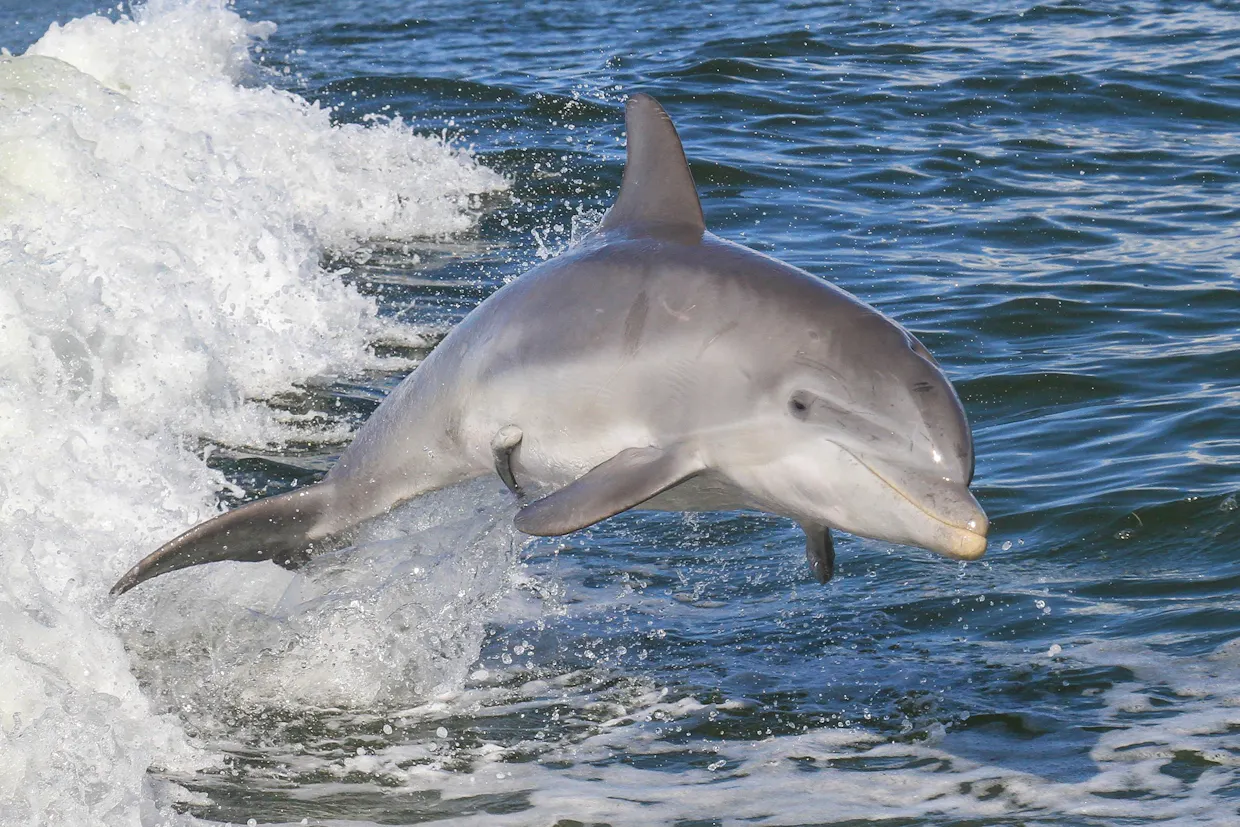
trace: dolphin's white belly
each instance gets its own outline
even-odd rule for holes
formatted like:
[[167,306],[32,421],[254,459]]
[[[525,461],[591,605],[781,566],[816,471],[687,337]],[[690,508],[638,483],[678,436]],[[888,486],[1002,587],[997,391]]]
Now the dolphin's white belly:
[[692,478],[652,498],[638,507],[643,510],[678,511],[719,511],[749,509],[755,507],[741,490],[718,476],[711,474],[703,474]]
[[[617,372],[615,366],[591,365],[588,360],[571,370],[542,371],[528,370],[518,378],[493,380],[479,396],[486,398],[480,414],[469,418],[467,439],[478,463],[491,463],[491,439],[503,428],[514,425],[522,432],[522,440],[511,456],[511,467],[515,480],[529,499],[537,499],[563,488],[627,449],[647,447],[666,448],[684,436],[667,430],[667,418],[649,414],[673,404],[684,388],[661,388],[668,378],[666,365],[629,365],[630,370]],[[639,505],[642,510],[683,511],[707,511],[755,508],[755,504],[738,488],[716,473],[708,472],[689,479]],[[635,381],[648,392],[644,395],[628,386]],[[667,399],[651,399],[664,389]],[[639,379],[631,374],[644,373]]]

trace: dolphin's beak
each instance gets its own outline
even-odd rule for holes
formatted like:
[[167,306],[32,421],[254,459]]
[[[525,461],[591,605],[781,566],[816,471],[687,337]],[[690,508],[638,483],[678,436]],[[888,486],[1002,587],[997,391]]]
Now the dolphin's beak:
[[949,526],[952,530],[949,544],[943,547],[932,549],[954,559],[965,560],[974,560],[979,558],[986,552],[987,544],[988,520],[970,493],[966,491],[977,510],[977,518],[969,521],[969,525],[965,527]]
[[895,490],[911,502],[918,510],[934,521],[924,543],[918,543],[931,550],[957,560],[976,560],[986,552],[989,522],[984,512],[970,491],[965,486],[941,481],[942,487],[931,496],[919,497],[913,492],[894,486]]
[[907,526],[913,534],[912,543],[952,558],[962,560],[976,560],[986,552],[989,520],[967,485],[928,473],[887,466],[871,459],[859,460],[862,464],[919,512],[924,519],[914,520],[918,524]]

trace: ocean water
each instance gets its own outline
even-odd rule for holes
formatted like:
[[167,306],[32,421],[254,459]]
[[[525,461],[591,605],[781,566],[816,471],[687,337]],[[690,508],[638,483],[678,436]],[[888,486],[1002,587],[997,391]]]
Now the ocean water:
[[[0,1],[0,352],[0,825],[277,824],[647,825],[1214,825],[1240,822],[1240,4],[1224,2],[791,2],[678,4],[156,0],[136,7]],[[479,300],[597,223],[617,189],[623,162],[623,97],[636,90],[658,96],[680,128],[712,231],[788,260],[861,296],[917,333],[953,378],[974,425],[977,494],[994,522],[988,556],[968,565],[885,543],[840,536],[838,576],[825,588],[812,581],[793,525],[753,514],[625,515],[564,539],[530,542],[510,529],[512,505],[494,480],[426,497],[372,523],[356,545],[294,574],[267,565],[217,564],[162,577],[115,601],[106,590],[140,555],[224,506],[319,478],[385,393]]]

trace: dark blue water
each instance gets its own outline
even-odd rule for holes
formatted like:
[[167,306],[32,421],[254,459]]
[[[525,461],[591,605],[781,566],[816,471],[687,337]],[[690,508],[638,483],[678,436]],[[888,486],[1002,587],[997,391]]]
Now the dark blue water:
[[[240,2],[242,15],[280,24],[261,56],[267,81],[333,107],[342,123],[400,112],[418,131],[447,132],[512,181],[511,193],[490,200],[474,234],[386,248],[350,276],[393,317],[445,325],[602,215],[621,180],[624,95],[641,90],[658,97],[679,127],[712,231],[798,265],[857,294],[914,331],[943,364],[965,403],[976,439],[976,490],[993,523],[985,561],[959,565],[921,551],[841,537],[837,578],[819,588],[805,568],[798,531],[783,521],[738,514],[622,516],[591,530],[524,550],[520,592],[538,596],[537,612],[497,612],[463,695],[432,714],[415,693],[392,707],[282,713],[234,709],[203,739],[230,756],[228,768],[176,780],[208,796],[184,808],[213,820],[516,824],[1224,824],[1240,818],[1240,508],[1240,5],[1222,2],[882,3],[304,2]],[[223,445],[221,465],[252,493],[315,476],[339,449],[309,457],[230,455]],[[342,382],[331,391],[361,418],[399,375]],[[23,12],[17,31],[39,35],[52,14]]]

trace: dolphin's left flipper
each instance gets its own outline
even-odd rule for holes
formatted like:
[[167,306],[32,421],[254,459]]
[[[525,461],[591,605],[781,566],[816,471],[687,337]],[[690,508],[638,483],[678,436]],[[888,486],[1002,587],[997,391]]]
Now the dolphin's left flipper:
[[513,472],[511,462],[513,452],[523,439],[523,431],[515,425],[506,425],[497,432],[490,443],[497,474],[513,494],[520,498],[524,498],[524,493],[517,481]]
[[814,523],[801,523],[806,536],[806,556],[812,572],[819,583],[824,584],[828,583],[834,575],[835,553],[833,542],[828,527]]
[[703,471],[704,467],[691,451],[647,447],[626,449],[563,488],[521,509],[514,520],[516,528],[525,533],[540,536],[558,536],[580,529],[639,505],[666,490]]

